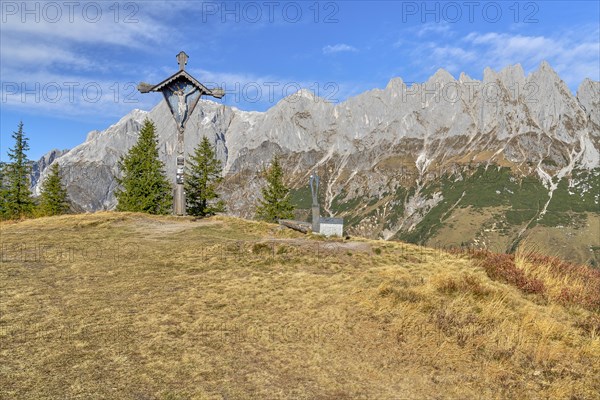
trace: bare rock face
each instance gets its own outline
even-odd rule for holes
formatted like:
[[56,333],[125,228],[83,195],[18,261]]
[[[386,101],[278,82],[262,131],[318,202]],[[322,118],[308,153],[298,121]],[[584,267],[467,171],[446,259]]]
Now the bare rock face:
[[[63,150],[53,149],[40,158],[37,162],[32,163],[31,181],[38,182],[40,179],[41,172],[43,171],[56,159],[67,153],[70,150]],[[39,195],[39,192],[34,192],[34,195]],[[39,190],[39,184],[38,187]]]
[[[551,67],[544,61],[536,71],[526,77],[520,65],[506,67],[500,73],[486,68],[482,82],[463,74],[457,79],[444,70],[439,70],[426,82],[408,86],[399,78],[392,79],[384,89],[374,89],[334,105],[304,89],[282,100],[266,112],[248,112],[201,99],[188,122],[185,134],[185,149],[190,154],[204,135],[215,144],[224,169],[225,181],[223,190],[230,214],[250,217],[263,182],[260,173],[275,153],[282,155],[289,183],[296,188],[304,187],[311,172],[316,170],[322,178],[321,209],[332,214],[371,213],[353,223],[357,230],[372,236],[397,237],[398,232],[414,230],[429,213],[444,202],[444,194],[426,188],[446,175],[461,179],[477,165],[509,168],[515,176],[532,176],[541,183],[551,198],[561,179],[569,179],[576,170],[592,171],[600,167],[600,83],[585,79],[575,97]],[[90,211],[114,208],[116,204],[114,195],[117,161],[135,142],[143,120],[148,117],[155,123],[159,137],[160,152],[168,178],[175,180],[176,126],[164,101],[150,111],[134,110],[106,130],[91,132],[85,142],[65,153],[53,155],[61,166],[71,199],[81,210]],[[53,160],[38,163],[42,175],[36,176],[36,191],[44,176],[45,167]],[[375,205],[353,204],[352,199],[372,198]],[[390,212],[400,208],[404,209],[398,218],[385,221]]]
[[596,137],[600,135],[600,82],[596,82],[586,78],[579,87],[577,93],[577,99],[589,121],[589,123],[593,124],[595,129],[592,130],[592,135]]

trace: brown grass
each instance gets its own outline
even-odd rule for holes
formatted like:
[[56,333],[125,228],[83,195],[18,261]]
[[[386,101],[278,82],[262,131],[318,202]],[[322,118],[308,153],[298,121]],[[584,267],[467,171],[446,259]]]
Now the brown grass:
[[518,252],[516,259],[516,264],[530,276],[544,282],[547,296],[553,300],[562,304],[579,305],[600,312],[600,270],[591,268],[584,265],[578,265],[566,262],[555,257],[550,257],[534,253]]
[[579,265],[567,262],[558,258],[530,252],[522,247],[514,254],[499,254],[484,250],[455,250],[454,254],[465,254],[476,260],[478,265],[482,267],[491,279],[507,283],[516,287],[525,293],[538,295],[540,298],[565,305],[580,306],[596,312],[600,312],[600,270],[584,265]]
[[522,252],[513,257],[480,253],[467,257],[401,243],[363,240],[346,241],[314,240],[273,225],[223,217],[201,220],[122,213],[97,213],[0,224],[3,257],[0,266],[0,399],[517,399],[599,399],[600,387],[600,316],[593,290],[598,282],[595,272]]

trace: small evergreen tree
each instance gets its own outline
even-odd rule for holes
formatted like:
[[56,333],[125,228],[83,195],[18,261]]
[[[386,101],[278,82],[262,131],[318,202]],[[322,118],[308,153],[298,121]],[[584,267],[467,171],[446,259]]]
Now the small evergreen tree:
[[202,217],[225,211],[225,205],[223,201],[219,200],[219,196],[216,191],[217,186],[222,180],[221,173],[222,171],[220,163],[216,156],[216,151],[205,136],[195,149],[194,155],[190,157],[189,167],[186,171],[185,188],[186,192],[187,214]]
[[70,206],[68,200],[67,192],[62,183],[58,163],[54,162],[50,167],[50,173],[44,181],[41,187],[40,202],[38,208],[40,215],[49,216],[63,214],[67,212]]
[[158,156],[157,138],[154,125],[150,120],[146,119],[141,129],[137,143],[131,148],[126,156],[121,157],[118,164],[122,174],[121,178],[116,178],[120,188],[114,192],[118,201],[117,210],[121,211],[144,212],[152,214],[166,214],[171,211],[172,203],[172,188],[163,171],[164,167]]
[[274,156],[270,167],[266,172],[267,186],[261,189],[263,199],[259,200],[259,204],[256,211],[257,218],[270,222],[275,222],[279,219],[288,219],[293,218],[293,213],[294,207],[291,203],[289,196],[290,189],[283,184],[283,171],[278,156]]
[[7,216],[6,199],[7,195],[7,191],[5,179],[5,170],[6,168],[5,163],[0,161],[0,220],[4,220]]
[[31,215],[34,209],[34,203],[30,187],[30,176],[32,167],[26,155],[26,151],[29,150],[28,140],[23,131],[23,123],[19,122],[18,129],[12,136],[15,141],[15,146],[8,151],[10,162],[4,164],[2,180],[6,183],[2,191],[2,200],[4,213],[7,218],[20,218]]

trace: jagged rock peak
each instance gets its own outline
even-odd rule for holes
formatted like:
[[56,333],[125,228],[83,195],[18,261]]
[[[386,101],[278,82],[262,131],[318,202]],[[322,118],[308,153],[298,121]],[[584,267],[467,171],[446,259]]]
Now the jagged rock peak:
[[497,81],[496,80],[498,76],[497,72],[492,69],[493,68],[487,67],[484,69],[483,76],[483,82],[485,83],[489,83],[495,81]]
[[132,119],[138,122],[143,122],[143,120],[147,117],[149,112],[139,109],[133,109],[131,112],[119,120],[114,126],[118,125],[123,124],[128,122],[128,120]]
[[557,75],[556,71],[552,68],[550,64],[545,60],[542,60],[538,68],[538,70],[543,71],[550,72],[554,74],[555,75]]
[[277,102],[273,109],[291,108],[295,108],[299,106],[303,108],[310,104],[330,104],[330,102],[326,99],[317,95],[311,90],[303,88],[283,98]]
[[497,74],[502,81],[507,85],[511,85],[515,83],[523,83],[525,80],[525,73],[520,63],[514,65],[509,65],[504,68]]
[[531,81],[558,82],[562,83],[563,86],[567,87],[567,86],[558,74],[550,65],[547,61],[542,61],[537,69],[531,73],[527,78]]
[[471,82],[475,82],[476,80],[472,78],[467,74],[465,72],[461,72],[461,73],[459,77],[459,81],[460,83]]
[[390,79],[385,89],[388,90],[400,90],[404,87],[404,82],[402,78],[400,77],[395,77],[391,79]]
[[577,97],[579,98],[583,96],[589,97],[592,101],[596,102],[600,102],[600,82],[591,80],[590,78],[585,78],[578,87],[577,92]]
[[[580,85],[577,90],[577,94],[576,96],[579,103],[590,120],[598,126],[600,126],[600,82],[586,78]],[[595,136],[600,136],[600,132],[594,129],[591,133]]]
[[453,82],[456,80],[455,79],[449,72],[442,68],[439,68],[435,73],[428,81],[429,82],[433,82],[444,83]]
[[292,100],[295,99],[304,98],[309,100],[314,101],[324,100],[309,89],[303,88],[292,94],[287,97],[288,98]]
[[97,130],[93,130],[89,132],[86,137],[86,142],[94,140],[101,132],[102,131]]

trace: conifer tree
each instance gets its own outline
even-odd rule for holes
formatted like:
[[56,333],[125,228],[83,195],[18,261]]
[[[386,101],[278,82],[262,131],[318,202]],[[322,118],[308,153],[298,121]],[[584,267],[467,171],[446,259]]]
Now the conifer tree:
[[40,214],[46,216],[58,215],[66,213],[69,209],[69,205],[67,192],[61,180],[58,162],[54,162],[50,167],[50,173],[43,182],[41,187],[40,202],[38,208]]
[[157,138],[154,125],[150,120],[146,119],[143,124],[137,143],[130,149],[127,155],[121,157],[118,164],[123,177],[116,178],[120,188],[114,192],[118,201],[117,210],[121,211],[144,212],[152,214],[166,214],[171,212],[172,202],[172,188],[164,173],[164,164],[160,161],[157,144]]
[[189,161],[189,167],[186,172],[185,186],[186,194],[187,212],[188,214],[202,217],[225,211],[225,205],[223,201],[219,199],[216,189],[218,185],[222,180],[221,173],[222,171],[220,162],[216,157],[216,153],[213,147],[207,138],[203,137],[202,141],[199,143]]
[[273,159],[269,168],[266,172],[267,185],[261,189],[263,199],[259,200],[259,204],[255,213],[259,219],[271,222],[275,222],[279,219],[288,219],[293,218],[293,213],[294,207],[291,203],[289,196],[290,189],[284,185],[283,178],[283,171],[277,155]]
[[0,220],[7,218],[7,212],[6,203],[7,191],[5,179],[5,170],[6,168],[5,163],[0,161]]
[[29,150],[28,140],[23,131],[23,123],[19,122],[18,129],[12,136],[15,141],[15,146],[8,150],[9,162],[4,164],[2,178],[5,183],[2,193],[2,200],[4,213],[7,218],[20,218],[30,216],[34,209],[34,203],[30,187],[30,176],[32,167],[26,155],[26,151]]

